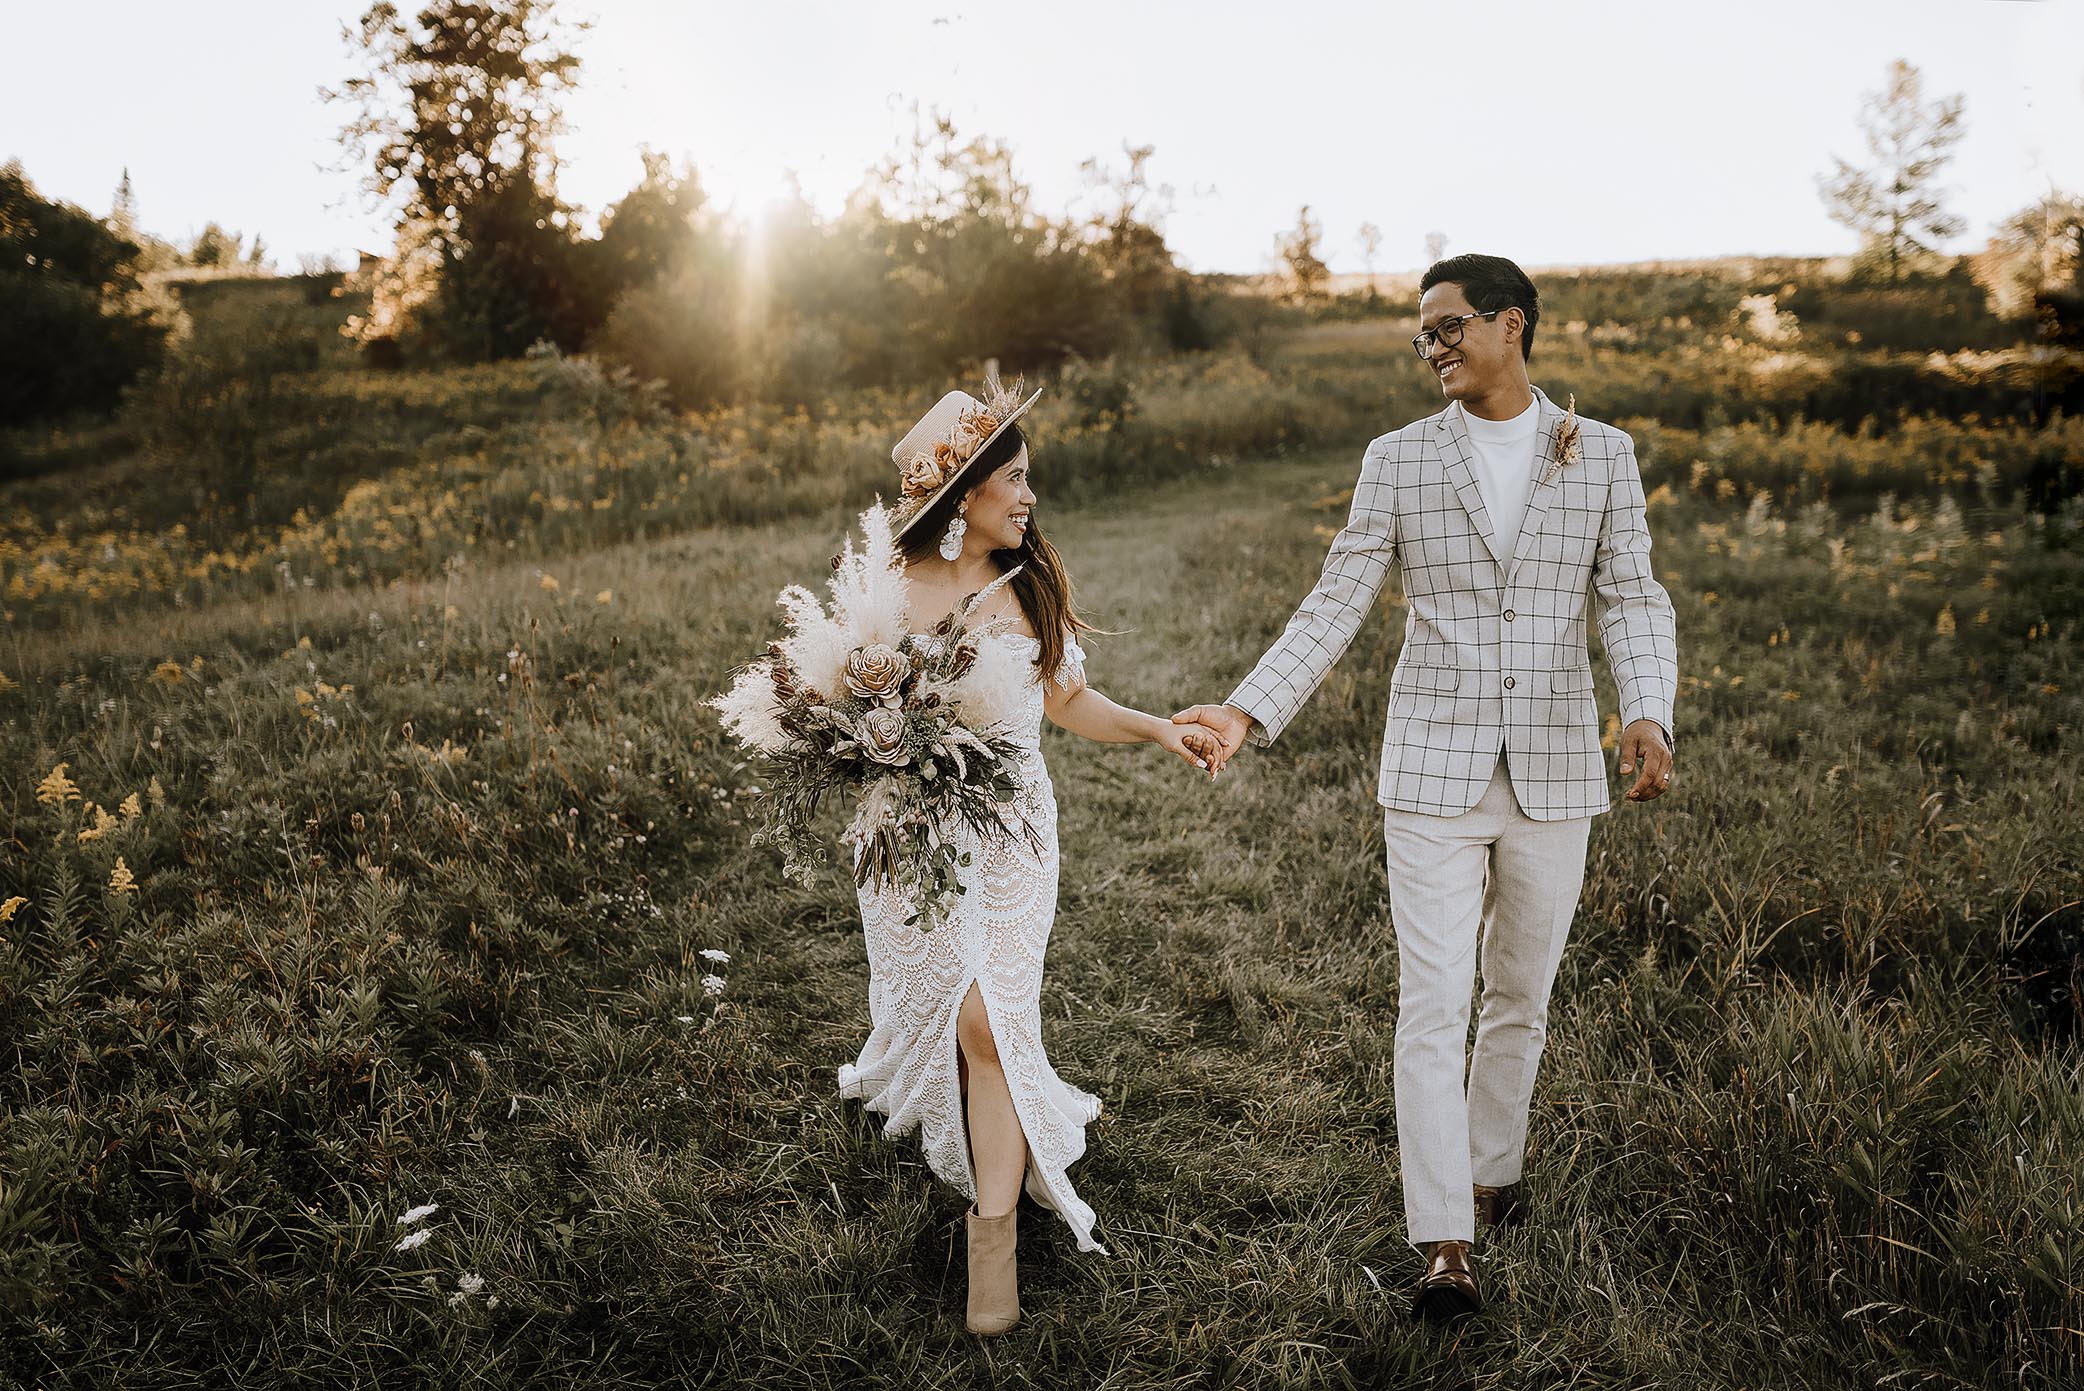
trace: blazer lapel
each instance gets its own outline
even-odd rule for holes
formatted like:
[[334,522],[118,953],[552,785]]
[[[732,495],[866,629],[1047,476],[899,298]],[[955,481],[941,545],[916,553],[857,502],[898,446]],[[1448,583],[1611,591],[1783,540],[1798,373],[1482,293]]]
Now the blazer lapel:
[[1459,410],[1452,407],[1442,413],[1437,433],[1437,439],[1447,478],[1472,521],[1494,563],[1501,564],[1493,521],[1490,517],[1474,474],[1472,461],[1473,451]]
[[1528,498],[1510,570],[1507,576],[1508,582],[1532,547],[1558,489],[1559,481],[1554,467],[1557,432],[1565,414],[1538,388],[1534,388],[1533,393],[1539,405],[1539,420],[1533,476],[1530,480]]

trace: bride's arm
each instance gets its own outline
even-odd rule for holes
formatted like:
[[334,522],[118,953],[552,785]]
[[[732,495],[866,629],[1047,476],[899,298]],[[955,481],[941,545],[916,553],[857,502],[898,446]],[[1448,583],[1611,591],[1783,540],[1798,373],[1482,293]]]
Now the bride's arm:
[[1214,737],[1200,725],[1175,725],[1168,719],[1119,705],[1074,675],[1067,683],[1050,682],[1045,700],[1045,713],[1053,724],[1081,737],[1104,743],[1157,742],[1197,768],[1207,769],[1207,756],[1215,747]]

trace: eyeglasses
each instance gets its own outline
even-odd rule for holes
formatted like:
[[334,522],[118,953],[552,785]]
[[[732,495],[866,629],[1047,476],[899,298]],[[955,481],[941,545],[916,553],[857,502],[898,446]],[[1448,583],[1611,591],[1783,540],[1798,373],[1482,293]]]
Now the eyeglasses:
[[1444,320],[1434,328],[1415,335],[1411,341],[1418,356],[1429,361],[1438,347],[1453,347],[1460,343],[1464,333],[1464,326],[1471,320],[1492,318],[1505,311],[1501,310],[1477,312]]

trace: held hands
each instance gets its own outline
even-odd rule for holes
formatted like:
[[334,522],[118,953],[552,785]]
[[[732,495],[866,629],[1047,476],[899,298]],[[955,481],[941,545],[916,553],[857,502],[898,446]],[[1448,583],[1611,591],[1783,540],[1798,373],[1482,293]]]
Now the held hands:
[[1669,790],[1673,775],[1673,754],[1660,727],[1655,721],[1640,719],[1628,724],[1619,741],[1620,757],[1619,772],[1625,776],[1640,769],[1637,779],[1624,795],[1630,800],[1644,802],[1655,800]]
[[1212,779],[1219,765],[1221,738],[1216,731],[1200,724],[1191,722],[1182,723],[1176,719],[1171,722],[1160,721],[1152,734],[1154,741],[1177,755],[1197,769],[1207,771]]
[[1185,726],[1199,732],[1190,735],[1215,745],[1206,758],[1211,777],[1217,775],[1244,745],[1254,721],[1251,716],[1230,705],[1197,705],[1172,716],[1174,726]]

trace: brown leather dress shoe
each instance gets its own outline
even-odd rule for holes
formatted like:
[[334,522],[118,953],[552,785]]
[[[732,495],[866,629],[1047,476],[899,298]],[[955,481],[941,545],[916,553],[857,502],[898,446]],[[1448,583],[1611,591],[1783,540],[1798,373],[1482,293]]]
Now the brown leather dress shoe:
[[1413,1314],[1438,1323],[1450,1323],[1480,1312],[1483,1302],[1471,1262],[1468,1242],[1452,1240],[1433,1243],[1427,1250],[1427,1268],[1418,1285],[1412,1304]]
[[1479,1228],[1517,1226],[1525,1219],[1522,1190],[1518,1183],[1496,1187],[1476,1183],[1473,1190],[1476,1220]]

